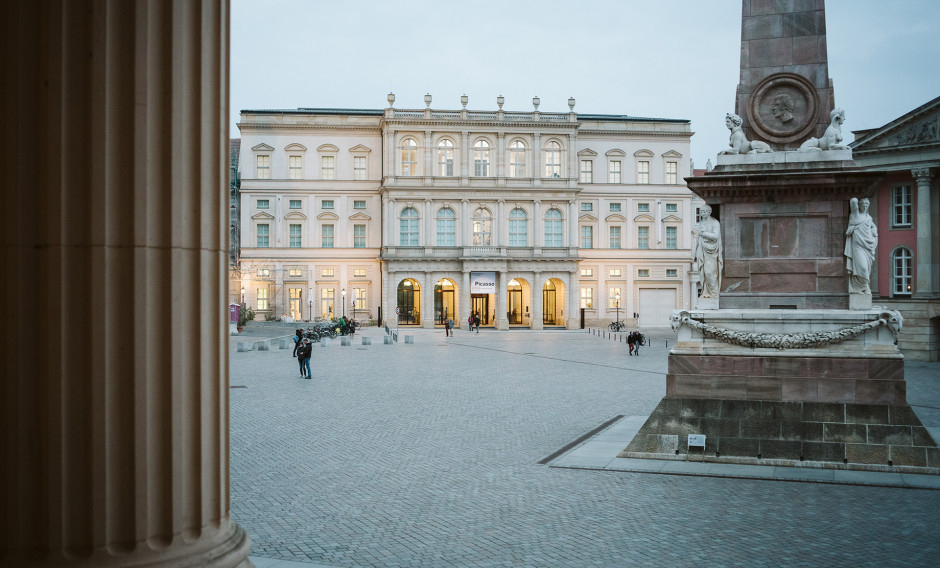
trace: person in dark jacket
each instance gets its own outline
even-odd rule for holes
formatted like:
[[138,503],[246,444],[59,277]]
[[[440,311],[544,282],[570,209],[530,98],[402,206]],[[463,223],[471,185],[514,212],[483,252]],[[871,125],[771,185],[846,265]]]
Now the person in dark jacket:
[[293,351],[293,357],[298,357],[298,352],[301,346],[303,337],[304,337],[303,330],[299,328],[295,330],[295,334],[292,338],[295,344]]
[[310,361],[312,354],[312,343],[306,338],[304,338],[298,352],[298,357],[300,368],[300,377],[306,379],[310,379],[311,372]]

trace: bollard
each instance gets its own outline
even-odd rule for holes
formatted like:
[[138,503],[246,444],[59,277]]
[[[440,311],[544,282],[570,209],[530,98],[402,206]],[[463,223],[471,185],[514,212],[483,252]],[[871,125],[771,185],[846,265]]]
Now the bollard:
[[286,349],[290,348],[289,345],[289,340],[287,339],[281,339],[280,342],[280,349]]
[[237,345],[237,351],[240,352],[247,352],[251,350],[250,344],[247,342],[238,342]]
[[393,340],[391,336],[387,336],[383,337],[383,342],[385,345],[389,345],[393,344]]
[[351,341],[349,337],[345,336],[340,338],[341,340],[341,346],[349,346],[351,345]]
[[261,342],[257,342],[257,349],[260,351],[268,351],[269,349],[269,345],[267,341],[259,341]]
[[362,337],[362,345],[371,345],[372,343],[371,337]]
[[414,342],[414,336],[412,335],[405,335],[405,343],[408,344],[413,344]]
[[332,339],[327,337],[325,337],[321,339],[320,343],[321,347],[326,347],[332,344]]

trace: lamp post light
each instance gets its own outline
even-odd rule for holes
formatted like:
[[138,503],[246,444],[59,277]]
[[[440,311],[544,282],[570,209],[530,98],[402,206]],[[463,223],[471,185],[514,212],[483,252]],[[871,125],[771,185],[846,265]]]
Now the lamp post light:
[[344,287],[341,291],[342,299],[342,305],[343,303],[342,310],[342,314],[345,319],[345,308],[346,302],[345,304],[346,291]]
[[619,311],[620,295],[619,293],[615,295],[616,303],[616,314],[617,322],[619,325]]
[[244,307],[245,301],[245,297],[246,291],[245,287],[242,287],[241,290],[241,301],[242,307]]

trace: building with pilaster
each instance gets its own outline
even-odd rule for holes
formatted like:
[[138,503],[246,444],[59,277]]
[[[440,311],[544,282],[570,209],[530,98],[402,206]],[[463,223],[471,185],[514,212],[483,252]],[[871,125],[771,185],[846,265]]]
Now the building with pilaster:
[[576,114],[574,98],[568,100],[569,112],[541,113],[537,96],[530,112],[507,111],[500,96],[495,110],[468,111],[466,95],[457,110],[432,110],[430,94],[423,109],[396,109],[391,93],[383,110],[342,109],[244,110],[241,116],[241,283],[248,296],[243,300],[264,316],[303,320],[344,315],[367,321],[384,320],[431,328],[451,319],[463,326],[472,313],[479,316],[484,327],[573,328],[619,320],[645,327],[666,326],[670,310],[690,305],[690,233],[696,212],[683,178],[690,170],[690,124],[688,120]]

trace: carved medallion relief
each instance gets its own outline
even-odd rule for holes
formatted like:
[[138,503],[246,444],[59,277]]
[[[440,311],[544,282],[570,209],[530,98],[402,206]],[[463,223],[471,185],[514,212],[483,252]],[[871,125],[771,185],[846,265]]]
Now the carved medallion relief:
[[747,110],[750,125],[758,135],[772,143],[783,144],[802,140],[810,136],[817,122],[819,103],[815,88],[804,77],[790,73],[778,73],[768,77],[759,84],[751,97]]

